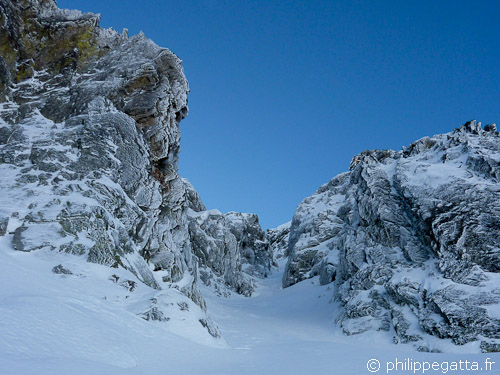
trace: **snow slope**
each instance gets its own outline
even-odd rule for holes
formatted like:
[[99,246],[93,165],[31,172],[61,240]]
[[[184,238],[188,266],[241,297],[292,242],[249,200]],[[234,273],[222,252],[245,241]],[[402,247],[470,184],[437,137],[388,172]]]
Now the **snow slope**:
[[[154,375],[167,374],[207,374],[211,375],[256,374],[367,374],[366,362],[374,357],[384,364],[396,357],[432,361],[455,361],[468,359],[484,363],[486,358],[498,358],[498,354],[464,355],[458,351],[471,351],[472,347],[458,347],[441,340],[437,345],[454,354],[418,353],[406,345],[393,346],[391,336],[384,333],[372,333],[351,337],[345,336],[331,322],[337,308],[331,302],[332,286],[320,286],[317,277],[285,289],[281,288],[281,272],[275,273],[259,285],[254,297],[248,298],[238,295],[227,298],[218,297],[205,290],[208,307],[221,329],[224,340],[214,338],[207,333],[203,336],[191,314],[180,315],[182,311],[165,322],[148,322],[136,315],[142,301],[152,298],[159,292],[140,283],[133,292],[107,278],[114,273],[122,279],[134,277],[123,270],[89,263],[74,256],[48,251],[25,253],[14,251],[5,237],[0,241],[0,373],[5,375],[128,374]],[[187,303],[194,304],[175,289],[163,291],[172,301],[185,298]],[[70,270],[72,275],[56,274],[51,271],[52,267],[59,264]],[[487,374],[500,374],[500,360],[499,365]]]

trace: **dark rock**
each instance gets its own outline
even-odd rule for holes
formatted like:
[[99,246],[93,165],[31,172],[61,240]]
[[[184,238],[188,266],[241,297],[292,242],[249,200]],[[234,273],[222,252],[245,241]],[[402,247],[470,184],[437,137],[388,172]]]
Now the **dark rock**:
[[0,218],[0,236],[4,236],[7,232],[8,222],[9,224],[9,219],[8,217],[6,218]]
[[122,287],[126,288],[129,292],[133,292],[137,287],[137,283],[135,281],[129,280],[125,280],[119,283]]
[[489,124],[484,127],[484,130],[488,132],[493,132],[493,133],[497,132],[497,129],[496,124]]
[[23,238],[22,236],[23,232],[27,230],[27,227],[23,226],[22,226],[15,229],[12,242],[14,249],[20,251],[31,251],[29,250],[25,250],[25,246],[23,242]]
[[162,311],[157,307],[151,307],[151,308],[142,314],[141,316],[144,320],[151,321],[156,321],[165,322],[170,320],[170,318],[166,317]]
[[52,270],[53,273],[58,274],[72,275],[73,273],[69,270],[64,267],[60,264],[58,265],[53,267]]

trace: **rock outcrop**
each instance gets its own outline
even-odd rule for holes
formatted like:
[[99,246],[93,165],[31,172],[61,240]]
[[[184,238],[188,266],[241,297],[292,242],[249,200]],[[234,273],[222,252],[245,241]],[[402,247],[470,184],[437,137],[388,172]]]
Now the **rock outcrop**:
[[[0,235],[11,235],[13,247],[19,251],[52,250],[86,257],[89,262],[128,270],[140,281],[155,289],[176,289],[193,301],[200,310],[200,326],[214,336],[219,336],[218,329],[205,313],[205,303],[198,286],[198,265],[212,266],[207,259],[218,258],[220,254],[202,257],[207,251],[194,241],[194,255],[191,243],[193,221],[187,211],[204,209],[196,191],[177,174],[180,143],[179,122],[188,114],[187,99],[189,89],[179,58],[166,48],[160,48],[142,34],[129,38],[127,34],[100,28],[98,15],[58,9],[53,0],[0,0],[0,19],[2,27],[0,37],[0,162],[2,201],[0,207]],[[268,262],[262,252],[266,244],[255,217],[229,213],[224,223],[236,244],[223,261],[236,265],[226,282],[244,294],[250,294],[251,284],[238,289],[236,280],[243,279],[240,247],[250,244],[253,256],[248,252],[248,273],[265,277]],[[163,307],[172,303],[162,303],[160,293],[147,311],[141,313],[145,319],[167,321],[168,317]]]
[[347,335],[375,329],[395,332],[394,342],[413,342],[421,350],[433,350],[424,344],[426,334],[450,339],[458,345],[478,340],[483,351],[498,351],[500,340],[500,242],[498,237],[500,226],[500,137],[493,124],[482,129],[479,122],[471,121],[450,133],[423,138],[398,152],[387,150],[366,151],[354,158],[349,171],[336,177],[299,205],[292,220],[289,241],[289,257],[283,279],[284,288],[318,274],[322,284],[335,283],[335,298],[343,307],[337,321]]
[[289,238],[291,222],[288,222],[275,228],[269,229],[267,230],[266,234],[273,257],[276,262],[284,261],[288,256]]
[[205,285],[210,288],[218,295],[229,296],[232,291],[250,297],[255,289],[255,279],[264,278],[271,272],[272,260],[272,254],[265,233],[259,224],[257,215],[233,212],[223,214],[217,210],[207,210],[196,192],[186,179],[186,188],[189,198],[189,232],[192,248],[197,260],[200,278]]

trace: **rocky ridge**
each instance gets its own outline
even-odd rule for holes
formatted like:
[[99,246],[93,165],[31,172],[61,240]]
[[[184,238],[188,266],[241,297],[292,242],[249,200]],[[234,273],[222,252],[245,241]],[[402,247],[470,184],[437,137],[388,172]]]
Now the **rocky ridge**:
[[500,224],[500,137],[494,124],[483,127],[472,120],[451,133],[422,138],[401,151],[381,150],[366,151],[354,157],[349,172],[341,174],[319,188],[317,192],[300,203],[294,215],[290,229],[288,251],[289,256],[283,278],[283,286],[287,287],[317,275],[322,284],[334,283],[334,298],[341,304],[341,313],[336,320],[346,334],[350,335],[372,330],[393,332],[395,343],[412,343],[421,351],[433,350],[432,337],[448,339],[459,345],[475,342],[485,351],[500,351],[500,247],[498,239]]

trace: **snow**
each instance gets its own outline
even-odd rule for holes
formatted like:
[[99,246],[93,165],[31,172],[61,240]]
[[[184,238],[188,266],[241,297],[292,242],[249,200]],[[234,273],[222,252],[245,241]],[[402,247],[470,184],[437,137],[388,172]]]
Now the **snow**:
[[199,216],[202,220],[206,220],[208,216],[218,216],[223,214],[217,209],[205,210],[206,211],[197,212],[191,209],[188,209],[188,215],[193,218],[198,218]]
[[[469,358],[484,362],[485,358],[494,355],[460,354],[478,350],[471,346],[457,347],[438,338],[430,345],[456,354],[440,354],[418,353],[407,345],[394,345],[388,333],[374,332],[350,337],[343,335],[333,322],[337,311],[336,303],[331,301],[332,286],[320,286],[317,277],[285,289],[281,288],[281,272],[277,272],[260,284],[255,297],[248,298],[238,295],[227,298],[218,297],[204,289],[208,310],[221,329],[224,339],[215,339],[208,335],[202,336],[191,315],[174,308],[168,322],[145,321],[136,314],[145,306],[144,302],[159,294],[165,294],[164,302],[185,301],[192,310],[195,305],[175,289],[156,291],[139,282],[136,290],[132,292],[107,279],[114,273],[123,280],[134,277],[124,269],[114,269],[86,262],[83,257],[42,250],[30,253],[17,252],[12,249],[9,235],[0,238],[0,344],[0,373],[10,375],[104,374],[108,375],[121,374],[186,374],[230,375],[237,374],[367,374],[366,362],[374,357],[383,364],[397,357],[416,360],[449,361]],[[54,274],[50,269],[59,263],[74,273],[70,275]],[[487,374],[499,374],[499,367]]]
[[[468,183],[472,186],[478,186],[482,185],[495,191],[496,181],[491,181],[479,175],[473,174],[467,166],[469,157],[479,155],[484,156],[483,150],[486,146],[480,144],[478,138],[472,135],[467,135],[467,141],[465,142],[469,147],[468,151],[464,153],[463,144],[453,147],[448,146],[444,149],[427,151],[408,158],[398,160],[396,164],[396,168],[403,172],[407,180],[406,183],[411,186],[421,188],[438,189],[444,185],[452,183],[457,180],[464,183]],[[488,148],[488,154],[487,156],[498,162],[498,153]],[[448,136],[451,137],[452,133],[449,133],[434,137],[437,139]],[[388,165],[382,168],[387,172],[393,167]]]
[[280,231],[285,230],[285,229],[290,227],[291,225],[291,220],[278,226],[272,229],[279,232]]

